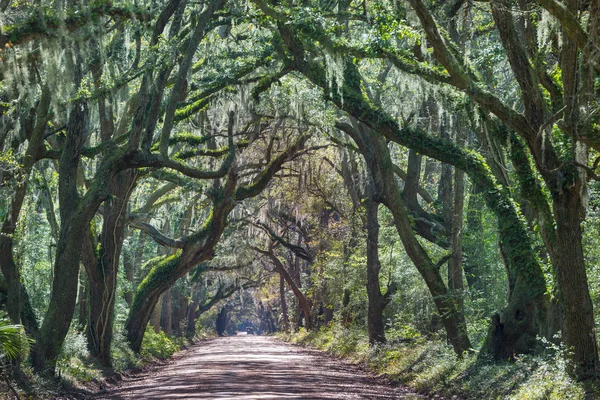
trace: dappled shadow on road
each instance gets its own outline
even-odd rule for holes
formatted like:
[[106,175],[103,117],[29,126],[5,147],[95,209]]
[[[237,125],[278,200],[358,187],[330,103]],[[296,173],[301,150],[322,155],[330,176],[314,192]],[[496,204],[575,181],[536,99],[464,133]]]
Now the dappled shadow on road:
[[266,337],[244,336],[218,339],[205,342],[184,356],[148,375],[143,374],[127,381],[121,386],[97,395],[97,399],[277,399],[415,399],[420,397],[407,393],[403,388],[391,386],[368,375],[353,366],[315,352],[282,343],[273,338]]

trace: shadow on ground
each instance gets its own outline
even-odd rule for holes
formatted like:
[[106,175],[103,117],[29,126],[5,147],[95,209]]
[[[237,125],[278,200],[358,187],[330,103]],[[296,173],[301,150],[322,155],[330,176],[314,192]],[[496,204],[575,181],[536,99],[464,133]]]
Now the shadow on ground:
[[255,336],[237,336],[204,342],[182,357],[156,371],[129,379],[120,386],[96,395],[95,399],[224,399],[417,399],[422,397],[409,393],[405,388],[392,386],[367,374],[356,367],[314,351],[307,350],[283,343],[274,338]]

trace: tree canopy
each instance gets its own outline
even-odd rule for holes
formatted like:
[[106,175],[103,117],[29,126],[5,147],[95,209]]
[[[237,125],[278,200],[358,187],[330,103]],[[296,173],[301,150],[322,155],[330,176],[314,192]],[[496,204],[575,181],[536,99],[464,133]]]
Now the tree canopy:
[[575,380],[595,381],[599,366],[596,329],[599,295],[597,259],[599,152],[600,2],[584,0],[492,1],[359,0],[212,0],[93,1],[49,0],[30,2],[1,0],[0,63],[0,303],[14,324],[22,324],[34,341],[30,360],[36,371],[54,373],[69,335],[84,335],[90,354],[105,366],[113,365],[115,349],[125,343],[136,354],[143,350],[148,325],[171,336],[191,336],[210,320],[220,334],[251,327],[262,332],[305,328],[312,331],[332,323],[365,328],[372,346],[398,335],[444,337],[458,357],[477,351],[481,359],[514,360],[555,343],[568,347],[569,371]]

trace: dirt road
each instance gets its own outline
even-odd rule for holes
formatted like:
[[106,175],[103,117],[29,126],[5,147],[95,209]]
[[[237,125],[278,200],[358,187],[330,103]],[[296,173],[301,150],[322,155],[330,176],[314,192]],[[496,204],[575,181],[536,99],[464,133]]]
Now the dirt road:
[[274,338],[248,335],[215,339],[202,342],[171,362],[153,371],[128,379],[120,386],[97,395],[96,399],[136,399],[140,400],[159,399],[324,399],[417,399],[421,397],[407,392],[402,388],[390,386],[351,365],[332,358],[319,352],[305,349],[284,343]]

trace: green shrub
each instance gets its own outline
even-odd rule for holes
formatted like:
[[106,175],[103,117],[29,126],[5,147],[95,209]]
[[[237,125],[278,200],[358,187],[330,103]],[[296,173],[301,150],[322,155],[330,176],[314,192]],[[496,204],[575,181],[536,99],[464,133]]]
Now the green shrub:
[[170,338],[162,331],[156,333],[152,328],[148,328],[144,336],[141,353],[144,358],[153,357],[161,359],[165,359],[168,358],[176,352],[180,350],[180,346],[175,341]]

